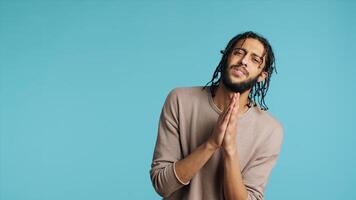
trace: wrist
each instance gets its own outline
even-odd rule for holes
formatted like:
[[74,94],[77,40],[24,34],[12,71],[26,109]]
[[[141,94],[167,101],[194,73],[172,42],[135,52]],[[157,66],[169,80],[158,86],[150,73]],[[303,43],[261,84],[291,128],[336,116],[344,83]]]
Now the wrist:
[[215,144],[213,140],[209,139],[208,139],[205,144],[205,146],[208,150],[215,151],[219,148],[219,146]]
[[223,148],[224,156],[228,158],[235,157],[237,154],[237,148],[235,147],[225,147]]

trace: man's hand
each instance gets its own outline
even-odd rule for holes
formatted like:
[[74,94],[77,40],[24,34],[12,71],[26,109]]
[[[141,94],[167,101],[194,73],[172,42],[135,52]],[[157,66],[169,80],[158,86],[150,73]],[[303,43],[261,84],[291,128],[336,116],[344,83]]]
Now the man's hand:
[[[235,101],[238,99],[236,94],[231,95],[229,106],[225,108],[223,112],[219,117],[215,126],[212,134],[208,140],[197,148],[190,154],[183,159],[180,160],[175,163],[175,169],[177,177],[183,184],[189,183],[192,178],[212,156],[216,150],[222,146],[224,142],[224,139],[230,119],[231,115],[236,115],[237,111],[233,111],[237,108],[235,104],[238,104],[238,101]],[[228,141],[224,143],[229,144]]]
[[224,152],[230,155],[234,155],[236,153],[237,147],[237,127],[238,115],[239,103],[240,93],[234,93],[233,98],[235,103],[232,108],[231,113],[224,137],[222,147],[223,145]]
[[[230,119],[230,117],[233,113],[234,111],[236,99],[235,97],[236,95],[235,94],[231,96],[229,106],[225,108],[225,110],[221,113],[213,130],[213,132],[211,136],[208,141],[208,145],[209,144],[215,149],[221,147],[224,141],[225,132],[226,132]],[[237,105],[238,103],[238,102],[236,103]]]

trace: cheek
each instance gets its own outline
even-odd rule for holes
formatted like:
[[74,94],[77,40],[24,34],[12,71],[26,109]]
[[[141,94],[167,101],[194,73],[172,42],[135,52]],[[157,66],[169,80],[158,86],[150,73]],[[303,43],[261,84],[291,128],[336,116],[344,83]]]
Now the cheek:
[[240,59],[238,56],[230,56],[227,60],[228,67],[229,66],[237,64]]
[[256,71],[256,69],[251,68],[247,67],[248,74],[248,78],[254,78],[260,74],[258,73],[260,72]]
[[232,58],[228,58],[227,61],[227,65],[230,66],[232,62]]

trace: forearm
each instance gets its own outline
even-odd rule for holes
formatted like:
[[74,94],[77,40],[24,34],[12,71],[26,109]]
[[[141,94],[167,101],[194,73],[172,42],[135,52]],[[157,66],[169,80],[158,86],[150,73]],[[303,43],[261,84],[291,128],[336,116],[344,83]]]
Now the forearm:
[[214,153],[217,149],[217,148],[208,141],[207,141],[194,150],[192,153],[183,159],[178,161],[175,163],[175,167],[176,173],[180,180],[186,183],[191,180],[194,175],[199,171],[210,158]]
[[230,200],[246,200],[248,196],[248,193],[244,184],[243,184],[241,172],[238,155],[237,151],[231,152],[233,153],[224,151],[223,166],[224,164],[224,193],[225,199]]

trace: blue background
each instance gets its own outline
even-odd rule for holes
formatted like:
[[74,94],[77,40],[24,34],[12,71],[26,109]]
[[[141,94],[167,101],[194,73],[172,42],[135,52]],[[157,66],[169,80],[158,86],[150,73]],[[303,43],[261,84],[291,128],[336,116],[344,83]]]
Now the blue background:
[[356,49],[356,3],[349,1],[308,1],[292,2],[272,0],[266,1],[198,1],[191,2],[151,1],[78,1],[22,1],[0,0],[0,62],[1,66],[0,99],[1,156],[0,169],[0,200],[159,199],[150,183],[149,172],[157,131],[158,119],[164,101],[169,91],[175,87],[205,85],[210,79],[221,57],[220,51],[235,34],[249,30],[253,30],[267,37],[274,48],[278,73],[273,75],[267,101],[270,112],[282,122],[285,128],[285,137],[280,157],[268,183],[265,194],[266,199],[280,200],[319,199],[356,199],[354,188],[356,184],[355,124],[356,100],[354,78],[356,71],[355,53]]

